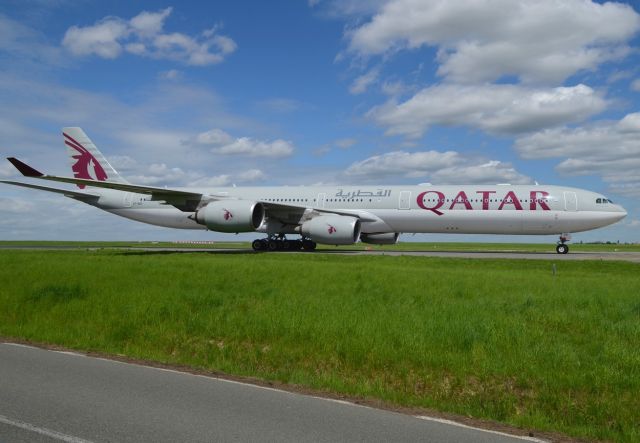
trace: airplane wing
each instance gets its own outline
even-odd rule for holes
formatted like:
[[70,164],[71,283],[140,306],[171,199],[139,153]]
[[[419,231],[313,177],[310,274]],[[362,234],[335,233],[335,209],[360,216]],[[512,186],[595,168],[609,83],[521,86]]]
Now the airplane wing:
[[163,200],[167,197],[200,198],[203,194],[186,191],[140,185],[134,185],[126,183],[106,181],[100,181],[67,177],[62,177],[44,174],[15,158],[9,156],[8,160],[25,176],[31,178],[35,178],[66,183],[118,190],[128,192],[148,194],[159,198],[153,198],[159,200]]
[[86,186],[93,187],[111,189],[127,192],[146,194],[151,195],[152,200],[163,201],[183,211],[190,212],[194,211],[202,199],[203,194],[199,193],[173,189],[131,184],[119,182],[103,181],[98,181],[68,177],[62,177],[44,174],[16,158],[11,157],[7,158],[25,177]]
[[4,183],[13,185],[52,192],[62,194],[68,197],[83,200],[89,200],[101,197],[97,194],[89,192],[81,192],[69,190],[37,185],[33,184],[19,182],[7,180],[0,180],[0,183]]

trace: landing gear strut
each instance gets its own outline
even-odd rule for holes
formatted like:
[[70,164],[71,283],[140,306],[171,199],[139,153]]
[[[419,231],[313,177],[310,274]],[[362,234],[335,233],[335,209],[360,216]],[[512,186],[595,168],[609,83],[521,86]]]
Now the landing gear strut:
[[254,251],[291,251],[303,249],[307,251],[315,250],[316,246],[316,243],[309,239],[304,237],[298,240],[290,240],[286,238],[284,234],[275,234],[263,239],[257,239],[252,242],[252,247]]
[[559,254],[567,254],[569,251],[569,246],[565,243],[571,239],[571,238],[570,234],[564,234],[564,233],[560,235],[558,245],[557,243],[556,252]]

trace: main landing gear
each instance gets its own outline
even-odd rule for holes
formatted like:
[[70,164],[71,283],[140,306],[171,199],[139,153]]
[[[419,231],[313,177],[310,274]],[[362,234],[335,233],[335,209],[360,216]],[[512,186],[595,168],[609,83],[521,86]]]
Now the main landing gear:
[[557,245],[556,250],[558,254],[567,254],[569,251],[569,246],[565,243],[571,239],[571,238],[570,234],[561,234],[559,238],[559,241]]
[[317,244],[310,239],[304,237],[298,240],[288,240],[284,235],[280,234],[281,235],[272,235],[264,239],[257,239],[252,242],[252,248],[256,251],[288,251],[301,250],[312,251],[316,249]]

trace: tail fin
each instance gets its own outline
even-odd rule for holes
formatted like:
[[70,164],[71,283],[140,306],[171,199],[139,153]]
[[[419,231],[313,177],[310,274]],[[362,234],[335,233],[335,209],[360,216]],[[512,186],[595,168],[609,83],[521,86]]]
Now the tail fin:
[[[75,178],[102,181],[108,180],[116,182],[127,183],[109,163],[106,159],[80,127],[67,127],[63,129],[63,137],[72,166],[71,167]],[[78,185],[81,189],[85,187],[84,185]]]

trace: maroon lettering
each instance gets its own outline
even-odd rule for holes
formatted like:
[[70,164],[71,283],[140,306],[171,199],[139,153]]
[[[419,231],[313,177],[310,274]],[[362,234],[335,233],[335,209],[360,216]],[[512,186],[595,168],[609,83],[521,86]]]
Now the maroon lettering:
[[472,210],[472,207],[469,201],[465,192],[464,191],[460,191],[453,200],[451,204],[449,209],[454,209],[455,205],[458,204],[464,204],[466,210]]
[[[549,195],[549,193],[544,191],[530,191],[530,210],[536,210],[536,204],[538,203],[543,210],[550,210],[550,208],[547,204],[545,200]],[[538,198],[537,194],[541,194],[542,198]]]
[[[416,201],[418,206],[423,209],[431,211],[439,215],[444,215],[439,209],[443,206],[445,197],[443,193],[438,191],[426,191],[421,193],[417,197]],[[429,207],[425,205],[424,198],[429,193],[437,194],[435,195],[439,196],[437,197],[435,206]]]
[[521,210],[523,209],[518,199],[513,191],[509,191],[504,198],[500,205],[498,209],[501,211],[506,204],[513,204],[516,210]]
[[482,209],[484,210],[488,210],[489,208],[489,200],[490,194],[495,193],[497,192],[495,191],[476,191],[476,193],[482,194],[482,202],[483,204]]

